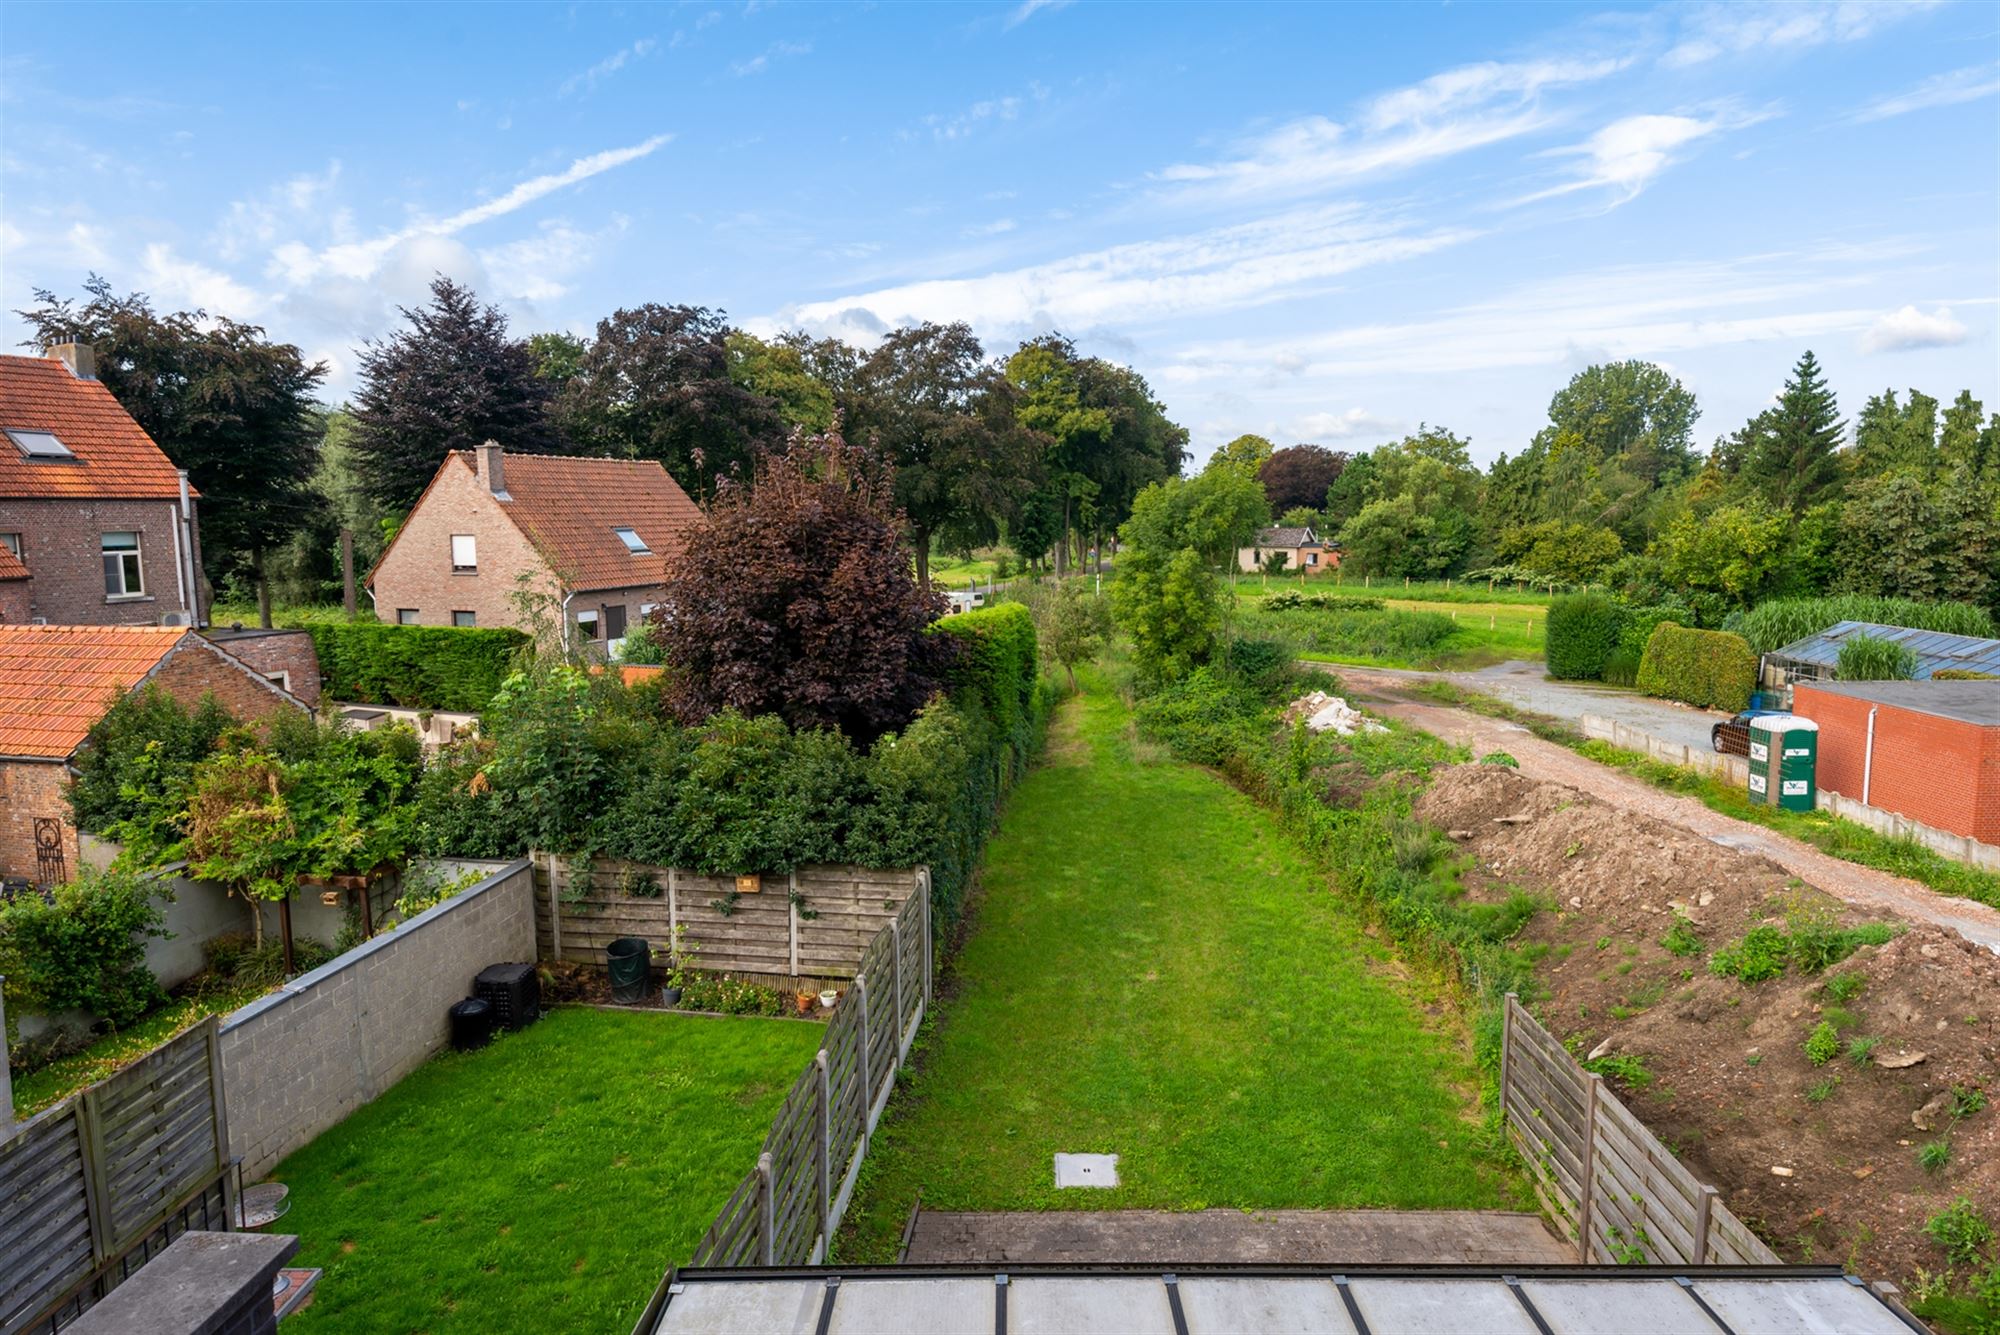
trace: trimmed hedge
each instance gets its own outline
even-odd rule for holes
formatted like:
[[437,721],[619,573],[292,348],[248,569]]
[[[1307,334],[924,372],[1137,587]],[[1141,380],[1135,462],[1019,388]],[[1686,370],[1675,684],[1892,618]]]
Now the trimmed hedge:
[[1564,680],[1598,680],[1603,677],[1606,661],[1618,647],[1627,611],[1604,594],[1587,593],[1556,598],[1550,604],[1547,619],[1546,657],[1549,676]]
[[1755,682],[1758,656],[1741,636],[1726,632],[1686,628],[1672,621],[1663,621],[1654,629],[1640,663],[1636,686],[1642,693],[1733,713],[1746,707]]
[[338,701],[460,712],[481,712],[510,672],[529,636],[514,629],[411,626],[363,622],[335,623],[307,624],[317,650],[325,696]]

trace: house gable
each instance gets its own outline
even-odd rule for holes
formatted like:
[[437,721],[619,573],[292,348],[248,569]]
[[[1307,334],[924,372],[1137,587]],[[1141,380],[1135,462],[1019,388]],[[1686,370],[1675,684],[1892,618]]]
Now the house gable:
[[[520,577],[526,574],[528,588],[561,599],[562,583],[504,504],[490,492],[465,453],[449,454],[366,579],[379,620],[394,624],[404,608],[416,611],[416,625],[453,626],[455,612],[470,612],[479,627],[515,626],[520,619],[513,596],[523,587]],[[471,536],[476,566],[472,571],[454,571],[452,537]]]

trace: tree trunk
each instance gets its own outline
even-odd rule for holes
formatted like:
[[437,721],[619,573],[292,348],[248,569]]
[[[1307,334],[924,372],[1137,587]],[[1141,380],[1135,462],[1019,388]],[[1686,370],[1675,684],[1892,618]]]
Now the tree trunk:
[[1059,582],[1065,573],[1070,531],[1070,497],[1065,489],[1060,535],[1056,544],[1054,574]]
[[280,901],[280,913],[282,934],[284,974],[289,979],[294,973],[294,948],[291,911],[290,894]]
[[1102,526],[1100,522],[1094,526],[1092,553],[1093,573],[1102,576],[1103,549]]
[[254,552],[253,557],[257,594],[259,625],[263,630],[272,628],[271,602],[268,581],[265,571],[265,555],[261,548]]

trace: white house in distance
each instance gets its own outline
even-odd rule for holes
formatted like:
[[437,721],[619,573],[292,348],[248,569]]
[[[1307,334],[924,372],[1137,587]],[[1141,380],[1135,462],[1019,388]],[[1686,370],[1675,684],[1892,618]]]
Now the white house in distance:
[[1239,569],[1248,574],[1262,570],[1264,561],[1274,553],[1283,552],[1287,558],[1283,569],[1288,574],[1303,571],[1309,575],[1331,572],[1338,569],[1340,562],[1339,546],[1322,542],[1311,526],[1298,527],[1273,527],[1260,530],[1252,545],[1238,549]]

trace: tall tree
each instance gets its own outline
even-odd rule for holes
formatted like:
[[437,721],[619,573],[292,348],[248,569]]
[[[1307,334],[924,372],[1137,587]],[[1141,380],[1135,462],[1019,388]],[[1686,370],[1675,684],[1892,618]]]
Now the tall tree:
[[813,374],[799,345],[783,340],[768,342],[741,330],[731,330],[724,338],[731,378],[742,388],[775,401],[787,430],[800,430],[810,434],[824,434],[836,426],[837,403],[832,388]]
[[2000,413],[1983,422],[1984,409],[1981,402],[1973,397],[1970,390],[1963,390],[1944,412],[1938,445],[1941,464],[1946,468],[1962,469],[1976,477],[1985,477],[2000,469]]
[[782,444],[786,428],[776,400],[739,384],[732,374],[728,346],[730,330],[722,313],[704,308],[650,304],[620,310],[600,322],[577,374],[565,385],[556,405],[556,416],[568,436],[583,453],[657,460],[697,496],[711,495],[720,479],[746,472],[757,451]]
[[1663,368],[1640,359],[1588,366],[1552,397],[1549,408],[1550,430],[1572,432],[1597,458],[1613,463],[1651,487],[1678,480],[1693,471],[1692,428],[1700,413],[1695,395]]
[[93,274],[84,286],[90,300],[81,305],[37,289],[35,306],[19,313],[34,331],[34,345],[80,342],[92,345],[100,380],[201,492],[203,567],[212,584],[242,577],[254,581],[268,611],[267,555],[315,504],[308,484],[315,465],[320,431],[316,394],[327,371],[323,363],[308,364],[296,346],[269,341],[262,328],[196,310],[159,315],[144,294],[116,295],[105,280]]
[[1066,569],[1070,537],[1078,509],[1093,502],[1098,487],[1090,476],[1095,454],[1110,441],[1113,425],[1108,411],[1085,401],[1079,381],[1077,356],[1072,342],[1058,335],[1047,335],[1021,346],[1008,361],[1005,373],[1016,390],[1017,420],[1044,440],[1043,460],[1050,498],[1060,515],[1054,572],[1060,577]]
[[441,274],[431,283],[429,305],[402,311],[408,327],[362,349],[360,383],[353,407],[356,428],[353,442],[370,495],[387,509],[400,512],[412,505],[450,451],[473,449],[491,439],[510,452],[556,453],[562,445],[547,412],[553,386],[537,374],[538,359],[525,343],[509,337],[506,318],[494,305],[481,305],[475,293]]
[[1256,473],[1265,489],[1271,508],[1276,512],[1304,506],[1316,510],[1325,505],[1328,492],[1347,463],[1348,455],[1316,444],[1300,444],[1273,452]]
[[1938,464],[1937,439],[1937,400],[1912,388],[1907,404],[1899,404],[1893,388],[1870,398],[1856,419],[1855,443],[1847,461],[1850,474],[1857,478],[1874,477],[1900,468],[1924,477],[1932,476]]
[[929,588],[929,554],[933,537],[942,536],[964,547],[994,541],[1038,480],[1037,440],[1015,417],[1014,389],[998,367],[990,363],[968,324],[925,324],[891,331],[860,366],[849,436],[874,441],[894,470],[896,498],[905,513],[920,583]]
[[1217,449],[1204,468],[1234,467],[1253,475],[1257,474],[1276,449],[1272,441],[1259,435],[1247,433],[1233,439]]
[[1845,426],[1833,391],[1828,387],[1814,354],[1809,349],[1798,360],[1776,404],[1754,420],[1755,437],[1743,466],[1743,475],[1775,504],[1797,515],[1817,501],[1837,494],[1841,466],[1836,455]]

